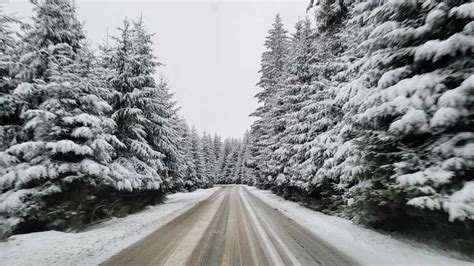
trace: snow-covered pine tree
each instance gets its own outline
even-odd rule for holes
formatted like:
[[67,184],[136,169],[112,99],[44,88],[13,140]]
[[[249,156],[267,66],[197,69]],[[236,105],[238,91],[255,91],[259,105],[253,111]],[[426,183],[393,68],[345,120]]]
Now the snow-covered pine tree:
[[[313,43],[313,61],[310,66],[313,81],[301,109],[296,116],[305,120],[301,122],[300,133],[297,138],[304,141],[299,145],[294,158],[298,162],[293,170],[299,177],[296,184],[299,189],[303,189],[313,198],[319,199],[314,208],[333,213],[344,205],[343,196],[347,188],[346,181],[351,170],[357,169],[357,165],[351,164],[352,160],[346,160],[348,153],[346,141],[348,135],[347,120],[352,118],[348,113],[345,119],[341,110],[341,103],[336,100],[336,96],[342,83],[348,79],[348,75],[339,74],[351,64],[352,54],[346,50],[354,47],[353,27],[349,26],[345,16],[346,4],[342,1],[324,1],[315,7],[316,33]],[[334,13],[327,12],[328,5],[334,7]],[[339,165],[349,164],[350,168],[344,168]],[[349,171],[344,173],[343,169]]]
[[214,155],[216,159],[219,157],[222,147],[222,140],[220,135],[215,134],[213,140],[213,150],[215,155]]
[[[409,217],[425,221],[427,216],[431,216],[430,223],[439,224],[447,221],[464,221],[471,224],[474,219],[474,183],[472,174],[474,170],[474,134],[473,111],[474,79],[473,75],[474,63],[472,56],[474,51],[473,16],[474,6],[471,1],[390,1],[379,6],[371,15],[376,27],[362,47],[366,49],[370,66],[369,70],[371,82],[367,82],[365,101],[356,118],[364,133],[359,145],[364,153],[364,162],[369,168],[371,175],[363,175],[360,181],[365,183],[363,193],[358,204],[368,204],[359,215],[376,219],[368,222],[380,224],[398,217]],[[446,213],[444,220],[436,215],[440,212]],[[388,215],[384,216],[376,215],[382,211]]]
[[221,179],[221,183],[227,184],[232,182],[233,173],[235,172],[237,156],[238,152],[238,144],[236,139],[232,138],[227,138],[224,142],[224,152],[221,163],[222,163],[222,170],[220,175]]
[[[301,184],[301,174],[295,171],[304,158],[300,154],[301,146],[307,139],[306,135],[311,128],[309,118],[314,110],[307,109],[307,106],[313,104],[316,99],[311,97],[320,86],[312,85],[313,76],[311,69],[311,64],[314,60],[314,49],[313,45],[314,37],[314,32],[311,26],[310,20],[307,18],[296,23],[296,30],[292,37],[285,73],[286,77],[275,108],[280,115],[277,119],[284,129],[278,134],[274,136],[275,140],[275,150],[272,155],[273,164],[277,166],[274,178],[274,186],[278,187],[283,190],[288,191],[296,187],[303,190],[305,186]],[[305,112],[301,110],[306,107]]]
[[256,123],[253,123],[249,132],[248,137],[248,142],[247,153],[246,158],[244,162],[247,170],[249,174],[247,181],[246,179],[246,184],[250,185],[257,186],[257,176],[256,172],[257,168],[257,158],[256,156],[258,152],[258,148],[256,144],[255,145],[256,139],[256,135],[252,133],[253,132],[253,127],[258,126]]
[[246,164],[249,158],[249,143],[250,140],[249,135],[249,131],[247,130],[244,135],[243,139],[240,141],[240,145],[236,164],[236,169],[233,175],[232,179],[234,183],[243,184],[249,184],[251,179],[252,179],[251,174]]
[[230,158],[233,151],[233,143],[231,138],[226,138],[224,141],[223,153],[221,155],[222,157],[220,161],[219,159],[219,163],[221,163],[220,179],[220,183],[225,184],[229,183],[229,167],[232,162],[229,158]]
[[[108,85],[107,81],[111,79],[113,76],[115,71],[112,66],[114,53],[114,48],[111,42],[111,36],[107,35],[105,41],[98,46],[97,65],[97,71],[100,71],[100,75],[105,85]],[[110,102],[111,99],[106,99]]]
[[[15,42],[14,37],[14,33],[10,28],[12,25],[12,23],[17,22],[13,17],[4,13],[3,6],[0,6],[0,45],[1,43],[0,49],[1,55],[8,55],[9,51],[13,49]],[[9,73],[4,69],[2,69],[4,75]],[[4,67],[3,64],[2,67]]]
[[202,137],[201,140],[202,145],[203,149],[203,154],[205,163],[206,175],[210,182],[213,183],[215,179],[216,158],[215,155],[213,144],[213,140],[211,136],[205,132]]
[[11,70],[17,78],[22,81],[13,92],[23,103],[21,117],[23,121],[20,138],[1,153],[2,162],[10,162],[0,180],[0,226],[2,234],[51,228],[61,229],[90,221],[94,199],[93,195],[98,190],[114,188],[117,184],[107,166],[112,157],[114,137],[108,133],[114,128],[114,122],[103,116],[112,109],[99,95],[96,82],[97,78],[89,68],[93,68],[93,59],[84,44],[84,36],[81,25],[77,20],[74,8],[67,1],[51,0],[36,5],[34,10],[33,25],[22,39],[17,51],[21,58]]
[[163,164],[162,168],[159,173],[164,182],[162,186],[164,190],[168,190],[175,185],[181,183],[180,178],[176,171],[178,158],[177,147],[177,133],[173,125],[177,110],[170,94],[167,82],[162,77],[157,85],[152,76],[155,72],[155,68],[160,65],[153,55],[152,45],[153,45],[151,38],[153,35],[148,33],[144,27],[143,18],[141,17],[133,23],[132,35],[134,56],[137,65],[134,66],[136,73],[142,73],[149,80],[137,86],[142,86],[147,95],[139,102],[139,108],[143,110],[145,117],[149,120],[149,124],[145,129],[147,136],[147,141],[154,150],[164,155],[162,160]]
[[226,178],[227,178],[224,173],[224,170],[226,166],[226,159],[231,152],[232,146],[231,139],[229,138],[225,138],[223,144],[222,143],[222,148],[217,161],[216,165],[217,183],[226,183]]
[[151,115],[153,119],[151,119],[155,126],[154,128],[155,132],[153,140],[153,146],[165,156],[163,160],[165,168],[163,175],[167,177],[167,190],[181,187],[183,182],[180,167],[183,163],[183,157],[179,150],[179,144],[180,140],[179,133],[179,123],[178,108],[173,98],[174,94],[170,92],[168,83],[162,76],[157,86],[158,91],[154,99],[160,103],[156,112],[152,112]]
[[244,146],[244,151],[242,165],[242,182],[243,184],[254,185],[255,180],[255,176],[253,170],[254,168],[249,166],[253,164],[251,154],[252,154],[253,140],[252,136],[249,130],[247,130],[244,135],[243,140],[242,138],[242,143]]
[[[13,91],[19,81],[19,80],[15,78],[12,72],[12,65],[16,59],[16,48],[18,44],[14,32],[9,28],[14,24],[18,24],[19,22],[7,15],[3,13],[3,9],[0,5],[0,151],[4,150],[14,142],[20,128],[21,123],[20,118],[21,104],[20,99],[13,94]],[[0,160],[0,165],[2,169],[6,166]]]
[[313,6],[314,3],[311,3],[308,10],[311,16],[313,11],[317,22],[317,28],[319,32],[324,32],[331,31],[341,23],[345,16],[347,12],[347,6],[343,3],[351,1],[337,0],[319,0],[316,5]]
[[150,36],[142,32],[140,28],[132,29],[129,21],[125,19],[121,28],[119,28],[120,36],[114,38],[116,42],[114,49],[112,65],[113,72],[108,82],[115,92],[110,102],[113,108],[112,118],[117,125],[116,136],[124,145],[119,149],[112,165],[113,172],[122,178],[121,183],[127,190],[138,190],[159,191],[163,183],[162,172],[166,169],[163,162],[164,154],[155,150],[151,147],[153,123],[150,119],[150,113],[158,108],[154,99],[158,94],[153,76],[157,64],[151,52],[151,43]]
[[280,90],[278,89],[284,76],[284,70],[288,52],[289,43],[287,33],[279,15],[277,15],[265,43],[266,50],[262,55],[260,72],[261,76],[260,80],[257,85],[262,89],[256,96],[259,102],[263,104],[251,115],[259,118],[253,124],[251,128],[251,133],[254,137],[252,152],[254,172],[255,172],[257,184],[264,187],[268,187],[271,182],[271,174],[272,168],[269,164],[274,145],[272,136],[274,136],[275,132],[281,130],[275,124],[274,117],[276,116],[274,108],[277,96]]
[[204,155],[203,151],[203,147],[198,133],[195,127],[193,126],[190,133],[191,148],[190,152],[192,157],[195,168],[196,176],[196,181],[195,185],[199,188],[211,187],[211,180],[208,179],[206,168]]
[[216,134],[215,134],[213,138],[212,149],[213,147],[214,156],[215,160],[214,164],[213,175],[214,176],[213,183],[218,183],[219,176],[220,174],[220,156],[222,151],[223,145],[222,140],[220,135]]
[[197,188],[199,181],[197,176],[196,169],[192,152],[191,131],[189,127],[185,121],[182,118],[179,122],[179,133],[180,137],[179,148],[180,153],[183,159],[180,167],[181,171],[181,175],[183,178],[183,184],[184,182],[183,188],[188,191],[191,191]]
[[228,161],[227,163],[228,167],[226,173],[226,177],[227,183],[238,184],[242,183],[241,182],[240,173],[240,166],[242,158],[240,157],[244,154],[241,154],[242,150],[241,149],[241,143],[240,139],[233,139],[233,148],[231,153],[228,157]]
[[[340,13],[340,17],[336,19],[327,18],[323,17],[335,15],[323,11],[329,2],[340,7],[334,9],[346,10],[345,1],[318,1],[317,5],[307,13],[311,16],[316,12],[316,31],[312,33],[309,26],[302,32],[307,32],[306,41],[297,49],[293,49],[295,53],[289,57],[296,56],[296,61],[288,64],[289,72],[288,84],[294,88],[299,84],[305,88],[294,93],[293,108],[288,107],[288,126],[285,135],[281,140],[282,145],[280,150],[276,154],[289,163],[277,180],[284,183],[285,196],[303,198],[297,200],[310,201],[313,207],[322,210],[333,211],[341,205],[344,188],[340,183],[342,177],[340,168],[327,166],[333,166],[345,161],[340,159],[344,157],[336,152],[344,142],[345,130],[345,121],[341,120],[342,113],[338,104],[334,99],[344,75],[335,75],[340,71],[346,68],[352,60],[345,52],[348,47],[352,47],[355,40],[351,39],[352,27],[347,27],[344,12]],[[296,71],[291,71],[291,66],[302,69]],[[334,159],[335,154],[340,158]],[[320,23],[327,24],[321,27]],[[291,89],[285,92],[292,93]],[[332,21],[329,25],[327,21]]]
[[233,181],[230,183],[241,184],[242,182],[242,171],[244,170],[243,168],[244,156],[245,148],[242,142],[240,142],[240,144],[238,147],[237,159],[235,169],[233,173],[232,172],[232,176],[230,179]]

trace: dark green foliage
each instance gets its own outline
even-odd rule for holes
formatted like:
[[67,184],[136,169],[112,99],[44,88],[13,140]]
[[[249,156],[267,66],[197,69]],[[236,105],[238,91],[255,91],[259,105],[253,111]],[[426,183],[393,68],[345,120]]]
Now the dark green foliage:
[[75,230],[81,230],[92,224],[114,217],[122,217],[140,210],[147,206],[164,202],[165,195],[161,192],[157,191],[134,192],[120,191],[112,187],[100,187],[78,182],[74,182],[65,186],[61,192],[44,198],[42,203],[39,208],[32,210],[26,218],[12,233],[14,234],[50,230],[68,231]]
[[[154,78],[155,68],[160,65],[153,54],[152,34],[146,32],[141,18],[131,25],[126,19],[113,43],[102,46],[101,55],[97,57],[86,45],[85,35],[69,0],[33,1],[35,6],[32,26],[23,26],[26,34],[15,36],[9,29],[10,23],[18,23],[14,19],[0,15],[0,138],[0,238],[11,234],[52,229],[57,230],[79,230],[90,224],[115,216],[123,216],[141,209],[148,205],[162,202],[167,192],[210,187],[213,181],[202,162],[202,144],[196,132],[183,136],[184,140],[180,136],[181,124],[172,94],[163,78],[157,83]],[[188,166],[187,158],[193,159]],[[212,157],[207,163],[214,164]],[[189,150],[185,144],[190,141]]]
[[[355,1],[322,0],[311,2],[307,15],[316,17],[316,24],[314,28],[298,23],[283,64],[262,60],[262,71],[284,65],[280,78],[273,79],[263,91],[276,91],[274,99],[261,93],[256,97],[264,103],[256,112],[260,118],[251,127],[251,156],[246,163],[254,173],[254,178],[246,183],[267,189],[319,211],[348,218],[361,225],[414,237],[420,240],[470,253],[465,247],[472,246],[474,211],[473,108],[474,82],[473,75],[473,40],[472,3],[467,1]],[[263,58],[272,52],[270,48]]]

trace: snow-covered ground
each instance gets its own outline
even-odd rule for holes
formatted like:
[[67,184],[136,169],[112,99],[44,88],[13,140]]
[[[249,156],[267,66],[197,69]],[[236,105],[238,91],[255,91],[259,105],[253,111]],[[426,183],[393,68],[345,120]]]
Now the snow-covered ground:
[[0,265],[92,265],[97,264],[149,234],[211,195],[219,188],[202,189],[189,193],[177,193],[169,195],[165,203],[149,207],[144,211],[121,218],[112,219],[95,226],[88,231],[77,233],[67,233],[55,231],[50,231],[11,236],[6,242],[0,242]]
[[[54,231],[50,231],[12,236],[6,241],[0,243],[0,265],[93,265],[101,262],[149,234],[186,211],[215,192],[218,188],[199,190],[189,193],[178,193],[169,195],[165,203],[150,207],[143,211],[123,218],[112,219],[95,226],[84,232],[76,233],[66,233]],[[249,191],[274,208],[278,209],[286,215],[315,233],[319,237],[364,265],[379,265],[383,264],[400,265],[472,265],[472,262],[467,262],[451,257],[439,251],[430,249],[424,245],[408,241],[401,241],[380,233],[354,225],[350,221],[311,210],[293,202],[285,200],[269,191],[248,187]]]
[[248,187],[249,191],[274,208],[278,209],[289,217],[302,225],[327,242],[356,260],[361,264],[366,265],[379,265],[383,264],[396,265],[473,265],[473,263],[460,260],[452,257],[439,251],[433,250],[423,245],[408,241],[401,241],[380,233],[354,225],[351,221],[337,217],[326,215],[301,206],[297,203],[286,200],[266,190],[260,190],[253,187]]

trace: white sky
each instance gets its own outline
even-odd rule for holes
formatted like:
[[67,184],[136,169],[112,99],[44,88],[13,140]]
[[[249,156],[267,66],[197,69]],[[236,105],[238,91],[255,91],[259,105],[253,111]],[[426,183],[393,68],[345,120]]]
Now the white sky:
[[[114,1],[110,0],[94,1],[76,0],[80,20],[85,22],[85,27],[89,40],[93,43],[103,42],[109,29],[109,34],[114,34],[116,27],[120,26],[124,16],[133,19],[143,14],[146,27],[149,31],[154,33],[155,53],[166,66],[160,68],[157,73],[163,73],[167,78],[181,109],[180,113],[188,122],[202,132],[218,133],[225,137],[241,137],[254,119],[248,116],[258,105],[254,97],[258,90],[255,85],[259,79],[260,57],[264,50],[263,43],[277,12],[281,14],[286,29],[292,32],[297,19],[304,16],[309,0],[279,1],[132,1]],[[18,17],[30,16],[32,5],[24,0],[1,0],[7,13],[15,12]]]

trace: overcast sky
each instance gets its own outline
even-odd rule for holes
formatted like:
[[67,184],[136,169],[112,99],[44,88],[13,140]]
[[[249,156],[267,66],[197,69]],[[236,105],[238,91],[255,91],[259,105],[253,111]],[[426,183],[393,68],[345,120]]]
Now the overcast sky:
[[[158,69],[158,73],[162,73],[167,77],[181,109],[180,113],[191,125],[195,125],[200,132],[218,133],[223,136],[241,137],[254,119],[248,116],[258,105],[254,97],[258,90],[255,85],[259,79],[260,58],[264,48],[263,43],[277,12],[281,15],[287,30],[292,31],[299,17],[303,17],[309,0],[295,1],[133,1],[113,1],[109,0],[95,1],[76,0],[80,20],[84,22],[89,40],[93,43],[102,42],[106,37],[108,28],[110,34],[114,34],[124,17],[134,19],[142,14],[147,28],[150,32],[154,33],[155,53],[165,66]],[[32,5],[25,0],[3,0],[5,9],[9,13],[16,12],[17,16],[24,17],[30,15]]]

